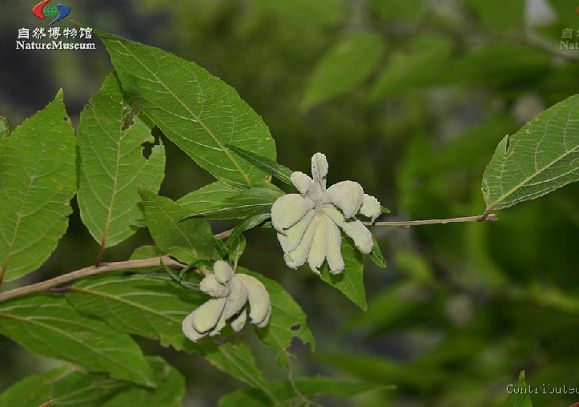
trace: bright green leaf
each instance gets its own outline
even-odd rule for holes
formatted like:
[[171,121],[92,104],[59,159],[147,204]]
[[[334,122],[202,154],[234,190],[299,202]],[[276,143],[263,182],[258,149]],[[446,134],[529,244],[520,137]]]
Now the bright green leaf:
[[127,407],[131,406],[152,407],[183,407],[185,392],[185,381],[182,375],[173,367],[169,365],[162,359],[157,357],[147,359],[155,378],[155,388],[147,388],[140,386],[134,386],[122,391],[107,402],[101,406],[106,407]]
[[146,223],[150,233],[157,246],[163,251],[174,256],[180,260],[189,263],[199,259],[210,258],[214,257],[214,237],[209,223],[202,219],[190,219],[182,220],[186,214],[181,207],[170,199],[145,191],[141,191],[143,202]]
[[304,97],[303,106],[307,109],[336,97],[347,93],[363,83],[373,72],[380,59],[384,49],[383,41],[379,35],[367,33],[358,33],[350,36],[336,45],[326,53],[316,67]]
[[37,354],[78,364],[92,371],[107,372],[116,378],[152,386],[152,374],[137,344],[127,335],[111,329],[104,323],[81,314],[61,296],[42,294],[16,299],[0,304],[0,332],[29,350]]
[[0,407],[11,407],[15,406],[32,407],[37,407],[49,402],[51,406],[84,407],[100,407],[109,399],[122,389],[128,387],[128,383],[115,380],[101,374],[91,374],[74,367],[62,367],[40,374],[28,377],[7,389],[0,397]]
[[220,180],[232,185],[251,186],[264,182],[267,175],[254,166],[239,158],[224,145],[231,144],[275,160],[275,143],[262,119],[242,100],[234,89],[196,64],[159,49],[105,34],[101,34],[124,89],[135,104],[161,129],[163,133],[201,166]]
[[258,273],[245,269],[239,268],[238,272],[251,275],[261,281],[265,286],[270,296],[272,304],[272,312],[269,323],[266,328],[256,329],[261,340],[267,345],[275,349],[279,350],[279,363],[285,366],[288,366],[288,356],[286,351],[291,345],[294,337],[299,339],[305,344],[310,344],[311,348],[315,348],[315,339],[307,324],[307,317],[303,310],[280,284]]
[[512,136],[505,136],[498,146],[483,176],[482,189],[488,211],[510,207],[520,202],[537,198],[565,185],[579,180],[579,95],[575,95],[551,107],[529,122]]
[[9,124],[7,120],[4,117],[0,116],[0,143],[8,137],[10,130]]
[[59,92],[54,101],[16,128],[10,136],[3,142],[0,151],[0,241],[0,282],[3,276],[8,280],[12,280],[38,268],[50,255],[67,228],[68,222],[67,216],[72,212],[69,203],[76,191],[76,159],[75,142],[71,124],[64,106],[62,92]]
[[[131,117],[130,107],[124,99],[116,74],[111,74],[105,80],[98,94],[93,97],[81,112],[78,134],[79,166],[79,180],[78,201],[82,220],[96,241],[107,247],[113,246],[123,241],[136,232],[131,226],[141,215],[137,204],[140,200],[138,191],[145,188],[157,193],[164,177],[165,157],[164,146],[154,145],[147,159],[143,154],[143,143],[154,143],[149,127],[137,117]],[[129,120],[134,120],[132,124],[125,123]]]
[[531,407],[533,406],[531,398],[528,392],[522,392],[519,390],[523,390],[527,388],[527,384],[525,380],[525,372],[523,371],[519,374],[519,379],[515,387],[513,390],[516,389],[520,391],[518,393],[512,392],[502,406],[505,407]]
[[[292,402],[303,402],[303,397],[315,397],[325,395],[346,399],[365,392],[375,390],[392,390],[394,386],[387,386],[371,383],[349,381],[323,377],[297,378],[292,385],[289,381],[272,383],[270,388],[272,393],[285,405],[293,405]],[[252,406],[262,406],[266,407],[271,405],[271,402],[261,391],[251,388],[237,391],[226,396],[220,400],[219,407]],[[298,389],[300,394],[296,393],[296,388]]]
[[342,254],[345,264],[345,268],[342,273],[335,275],[330,273],[326,262],[321,269],[321,279],[339,290],[355,304],[363,310],[367,309],[365,289],[363,279],[363,256],[347,238],[342,237]]
[[128,275],[100,276],[80,281],[71,286],[66,295],[68,301],[82,313],[105,321],[114,328],[122,332],[133,334],[160,341],[162,346],[170,346],[178,350],[192,350],[193,344],[182,333],[181,326],[182,320],[206,299],[204,295],[177,287],[165,276],[155,276],[143,274]]

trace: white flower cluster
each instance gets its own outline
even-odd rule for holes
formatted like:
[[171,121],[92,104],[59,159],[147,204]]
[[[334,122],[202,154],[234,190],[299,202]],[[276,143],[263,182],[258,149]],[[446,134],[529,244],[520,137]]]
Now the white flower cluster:
[[264,285],[254,277],[244,274],[235,274],[229,264],[219,259],[214,265],[213,272],[209,274],[200,282],[200,290],[213,297],[196,309],[183,320],[182,327],[184,333],[191,341],[196,342],[206,336],[215,336],[230,322],[232,329],[239,332],[246,323],[248,315],[251,322],[260,328],[264,327],[268,324],[271,312],[271,303],[269,295]]
[[328,171],[328,163],[324,154],[316,153],[311,159],[312,178],[301,172],[294,172],[291,176],[291,181],[301,194],[287,194],[277,199],[271,210],[272,225],[278,233],[278,238],[283,250],[286,263],[291,268],[302,266],[307,261],[311,269],[318,274],[321,266],[327,260],[331,273],[338,274],[344,270],[344,262],[341,252],[341,230],[354,241],[355,246],[364,254],[370,253],[373,247],[373,239],[370,232],[355,215],[362,215],[374,221],[381,214],[381,205],[375,197],[365,194],[360,184],[352,181],[343,181],[335,184],[326,189],[326,178]]

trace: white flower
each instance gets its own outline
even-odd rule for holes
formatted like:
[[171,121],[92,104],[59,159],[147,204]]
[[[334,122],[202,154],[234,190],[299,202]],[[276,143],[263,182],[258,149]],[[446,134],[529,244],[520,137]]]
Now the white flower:
[[315,273],[319,274],[319,269],[326,259],[332,274],[340,274],[344,268],[344,263],[341,252],[341,230],[354,241],[355,246],[364,254],[370,253],[373,247],[373,239],[371,233],[355,216],[360,214],[374,221],[381,213],[380,204],[376,198],[366,194],[358,183],[351,181],[343,181],[326,188],[326,178],[328,171],[328,164],[324,153],[315,153],[311,161],[313,179],[301,172],[294,172],[291,176],[291,181],[301,194],[287,194],[277,199],[271,209],[272,224],[278,233],[278,238],[284,252],[284,258],[288,267],[295,268],[303,265],[307,261],[310,267]]
[[224,261],[220,260],[214,264],[213,273],[207,275],[200,283],[200,290],[215,298],[209,300],[197,308],[183,320],[182,329],[185,335],[192,341],[196,342],[206,336],[216,336],[225,326],[229,321],[234,331],[240,331],[245,324],[249,315],[250,322],[262,329],[268,324],[271,312],[271,303],[269,295],[264,285],[254,277],[244,274],[235,274],[229,264]]

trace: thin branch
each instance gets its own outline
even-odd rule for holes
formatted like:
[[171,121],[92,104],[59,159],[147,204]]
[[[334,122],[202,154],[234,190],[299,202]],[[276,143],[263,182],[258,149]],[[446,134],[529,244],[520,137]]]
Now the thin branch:
[[0,294],[0,303],[13,298],[47,290],[57,286],[71,282],[81,278],[115,271],[119,271],[143,268],[160,266],[164,265],[171,268],[180,269],[187,266],[167,255],[164,256],[138,260],[133,260],[107,263],[103,263],[99,266],[89,266],[37,283],[14,289]]
[[481,215],[440,219],[417,220],[405,221],[396,221],[366,222],[363,224],[370,226],[392,227],[407,228],[413,226],[455,223],[476,222],[482,222],[489,221],[493,222],[497,220],[496,215],[492,214],[485,214]]
[[[44,281],[11,290],[4,293],[0,294],[0,303],[10,299],[48,290],[81,278],[110,272],[160,266],[170,267],[179,270],[187,266],[187,265],[178,261],[168,255],[146,259],[104,263],[94,266],[90,266]],[[496,216],[485,212],[483,215],[441,219],[437,219],[404,221],[365,222],[366,225],[373,226],[407,228],[413,226],[454,223],[473,222],[496,221]],[[214,236],[219,239],[224,239],[231,235],[231,229]]]

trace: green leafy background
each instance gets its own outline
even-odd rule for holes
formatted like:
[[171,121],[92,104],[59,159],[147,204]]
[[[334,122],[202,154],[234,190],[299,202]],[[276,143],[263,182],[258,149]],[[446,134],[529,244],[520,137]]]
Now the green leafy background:
[[[210,172],[225,183],[203,193],[224,196],[265,180],[265,174],[228,149],[228,153],[245,171],[226,171],[236,168],[225,152],[227,143],[258,154],[250,139],[257,134],[275,136],[278,163],[307,172],[310,155],[322,150],[330,160],[329,183],[345,179],[358,181],[397,216],[415,219],[481,214],[487,205],[481,192],[481,178],[498,144],[546,108],[577,93],[578,53],[558,51],[562,28],[579,28],[575,4],[561,0],[548,0],[556,18],[532,31],[546,41],[538,43],[526,34],[524,1],[508,0],[507,9],[480,1],[451,2],[453,7],[425,1],[311,1],[145,0],[138,5],[125,1],[76,4],[74,14],[83,23],[173,52],[182,69],[205,74],[200,65],[232,86],[256,113],[241,118],[247,132],[241,140],[229,140],[230,126],[214,128],[211,116],[206,124],[224,147],[215,155],[220,167],[190,160],[199,154],[193,146],[176,147],[181,137],[204,130],[186,117],[174,121],[142,102],[163,95],[156,87],[144,96],[131,91],[131,75],[118,72],[127,85],[127,103],[141,102],[143,123],[165,129],[166,175],[159,193],[175,201],[215,181]],[[527,384],[577,385],[579,380],[576,330],[579,322],[579,276],[577,267],[578,185],[573,183],[544,197],[498,212],[498,223],[429,226],[415,229],[377,229],[376,235],[389,266],[384,271],[367,259],[363,275],[368,309],[365,314],[342,294],[305,271],[287,269],[271,229],[257,229],[247,232],[247,248],[240,261],[244,266],[282,284],[308,316],[308,325],[317,342],[315,353],[296,339],[292,347],[294,376],[314,377],[294,384],[306,395],[358,396],[345,403],[363,406],[401,405],[403,401],[425,405],[488,406],[528,401],[507,399],[506,385],[517,381],[520,370],[525,370]],[[145,355],[159,354],[186,378],[185,405],[215,405],[221,397],[223,406],[247,400],[268,405],[274,397],[281,401],[288,392],[287,373],[278,350],[262,346],[250,328],[245,333],[248,345],[234,344],[216,355],[211,348],[187,355],[173,350],[184,346],[173,325],[157,343],[156,327],[173,323],[165,317],[157,283],[138,275],[122,282],[139,293],[130,303],[110,301],[111,325],[134,334]],[[103,43],[95,53],[23,53],[6,47],[0,70],[0,110],[12,129],[53,100],[59,88],[63,88],[69,115],[76,125],[82,108],[97,91],[112,68]],[[73,382],[90,389],[94,380],[108,382],[110,391],[81,400],[80,405],[121,405],[136,398],[170,406],[175,401],[149,387],[128,383],[122,371],[102,372],[102,377],[66,370],[51,359],[31,355],[13,341],[24,344],[16,332],[0,338],[0,391],[33,373],[28,389],[35,387],[43,400],[42,383],[55,381],[56,393],[65,395]],[[68,232],[41,270],[27,277],[36,281],[93,263],[99,247],[75,211]],[[141,231],[106,251],[105,260],[127,259],[135,247],[154,242],[189,261],[196,253],[184,242]],[[158,389],[179,395],[185,385],[161,359],[146,359],[138,353],[122,356],[140,359],[141,384],[156,383]],[[99,300],[118,294],[102,278],[76,284],[68,296],[75,309],[90,314]],[[15,2],[3,7],[1,32],[12,39],[19,27],[33,25],[28,6]],[[262,379],[252,369],[258,364],[275,386],[250,382],[258,390],[246,390],[240,382],[212,367],[231,370],[231,363],[244,368],[235,377],[245,383]],[[533,406],[561,406],[577,401],[577,396],[532,395]],[[143,326],[123,319],[144,306],[156,311]],[[196,90],[172,82],[170,90],[196,104]],[[197,298],[178,298],[175,308],[184,314]],[[10,406],[19,389],[13,388],[0,399],[0,406]],[[273,141],[264,144],[262,155],[275,159]],[[66,212],[74,182],[70,178],[71,190],[63,194],[61,211]],[[0,130],[0,154],[6,151],[4,124]],[[222,220],[213,224],[216,233],[232,224]],[[82,289],[96,291],[91,297],[74,297]],[[127,223],[118,236],[129,237],[133,229]],[[316,375],[339,377],[344,382],[327,382]],[[168,81],[178,81],[179,75],[164,69]],[[128,61],[112,59],[119,72]],[[336,405],[336,398],[322,398],[322,404]],[[530,131],[540,133],[540,122],[529,126]],[[146,224],[146,219],[134,219],[132,225]],[[153,137],[162,137],[158,128],[152,128]],[[351,299],[363,307],[362,296]],[[244,352],[249,345],[256,358]],[[235,97],[231,89],[221,97]],[[155,184],[141,188],[155,192]],[[173,206],[165,200],[156,207]],[[52,235],[59,237],[63,224]],[[167,293],[174,287],[165,281]]]

